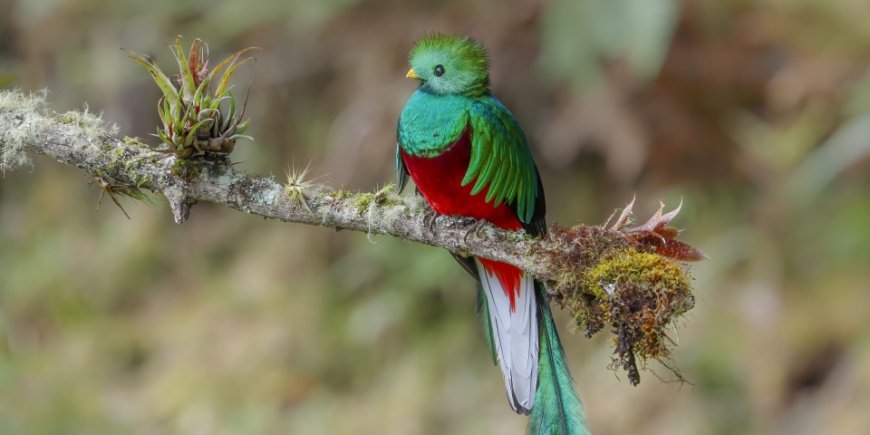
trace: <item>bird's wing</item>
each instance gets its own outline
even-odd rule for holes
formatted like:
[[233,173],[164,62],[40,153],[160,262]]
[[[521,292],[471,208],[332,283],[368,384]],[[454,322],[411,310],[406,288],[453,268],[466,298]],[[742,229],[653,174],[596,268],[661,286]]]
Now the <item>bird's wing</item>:
[[396,167],[398,182],[398,192],[401,193],[407,183],[409,177],[409,173],[407,169],[401,156],[401,149],[399,144],[397,142],[396,151]]
[[471,126],[472,142],[471,158],[468,169],[462,181],[463,187],[474,181],[472,194],[477,194],[487,187],[486,201],[493,201],[496,206],[504,202],[513,206],[520,221],[527,224],[532,222],[535,212],[536,199],[539,189],[538,174],[523,131],[508,109],[495,99],[489,97],[473,102],[468,109]]

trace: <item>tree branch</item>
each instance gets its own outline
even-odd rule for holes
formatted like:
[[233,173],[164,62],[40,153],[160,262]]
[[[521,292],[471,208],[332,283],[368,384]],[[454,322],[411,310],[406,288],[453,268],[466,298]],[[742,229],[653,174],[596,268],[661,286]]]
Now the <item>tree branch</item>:
[[[109,196],[124,195],[143,200],[142,188],[165,196],[177,223],[182,223],[189,217],[191,206],[200,201],[222,204],[247,213],[280,220],[391,236],[443,248],[457,254],[485,257],[509,263],[525,270],[548,285],[551,295],[574,314],[578,324],[590,334],[600,329],[606,322],[620,328],[610,311],[619,309],[617,298],[626,287],[648,291],[662,285],[649,276],[608,275],[600,268],[612,266],[615,254],[655,252],[656,236],[664,240],[663,235],[655,232],[657,221],[643,234],[624,230],[625,219],[610,229],[598,226],[580,226],[569,229],[554,228],[547,238],[536,239],[519,232],[504,231],[489,224],[478,225],[472,220],[458,217],[436,216],[426,204],[415,195],[399,196],[391,185],[374,193],[353,193],[297,179],[286,186],[271,178],[251,176],[234,168],[226,157],[180,159],[174,154],[153,149],[134,138],[119,136],[118,131],[87,111],[58,114],[48,108],[43,95],[26,95],[17,91],[0,91],[0,168],[4,171],[28,163],[27,153],[42,154],[63,163],[74,165],[96,179]],[[679,279],[667,284],[691,295],[680,270]],[[677,308],[681,313],[691,307],[681,299]],[[668,262],[645,266],[649,270],[669,266]],[[629,342],[627,350],[633,364],[632,346]],[[652,238],[645,243],[641,236]],[[668,233],[668,241],[676,236]]]
[[51,113],[40,96],[26,96],[18,92],[5,92],[0,99],[0,147],[15,152],[34,152],[77,167],[103,182],[109,192],[121,193],[130,188],[147,189],[166,197],[177,223],[182,223],[189,217],[191,205],[199,201],[211,202],[259,216],[293,222],[387,235],[443,248],[459,254],[481,256],[507,262],[530,272],[540,279],[551,279],[560,272],[549,267],[534,239],[485,224],[476,231],[469,232],[474,222],[464,218],[435,216],[424,202],[413,196],[399,196],[390,185],[377,193],[352,193],[323,185],[307,184],[304,190],[304,200],[296,200],[284,192],[286,187],[271,178],[252,176],[234,169],[227,159],[179,159],[174,154],[157,151],[134,139],[121,137],[97,117],[86,112]]

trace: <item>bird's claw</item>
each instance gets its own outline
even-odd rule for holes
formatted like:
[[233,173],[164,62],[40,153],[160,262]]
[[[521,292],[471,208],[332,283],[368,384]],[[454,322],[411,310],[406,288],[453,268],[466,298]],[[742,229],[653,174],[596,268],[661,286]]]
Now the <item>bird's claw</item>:
[[466,218],[466,220],[471,220],[473,221],[470,226],[467,230],[465,234],[463,239],[466,244],[468,243],[468,238],[473,232],[476,236],[479,231],[484,225],[488,221],[484,220],[480,220],[472,218]]
[[428,213],[424,216],[423,221],[426,228],[430,235],[435,233],[435,226],[438,215],[433,212],[432,213]]

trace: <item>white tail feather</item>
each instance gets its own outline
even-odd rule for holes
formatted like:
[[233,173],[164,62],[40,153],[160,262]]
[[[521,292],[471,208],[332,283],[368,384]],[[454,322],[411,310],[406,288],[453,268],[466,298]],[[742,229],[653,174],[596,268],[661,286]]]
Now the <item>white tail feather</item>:
[[515,300],[515,311],[511,311],[509,297],[496,276],[488,273],[480,261],[476,261],[477,269],[487,302],[493,342],[496,352],[498,363],[502,371],[510,405],[515,412],[528,414],[533,405],[537,386],[537,376],[539,349],[539,336],[534,281],[530,274],[524,274],[521,280],[519,294]]

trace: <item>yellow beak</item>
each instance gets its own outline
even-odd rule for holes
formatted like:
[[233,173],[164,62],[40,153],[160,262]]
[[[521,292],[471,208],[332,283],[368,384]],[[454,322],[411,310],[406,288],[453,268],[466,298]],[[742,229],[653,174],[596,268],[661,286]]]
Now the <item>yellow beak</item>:
[[415,79],[419,79],[419,77],[415,72],[413,69],[409,69],[409,70],[406,75],[407,78]]

